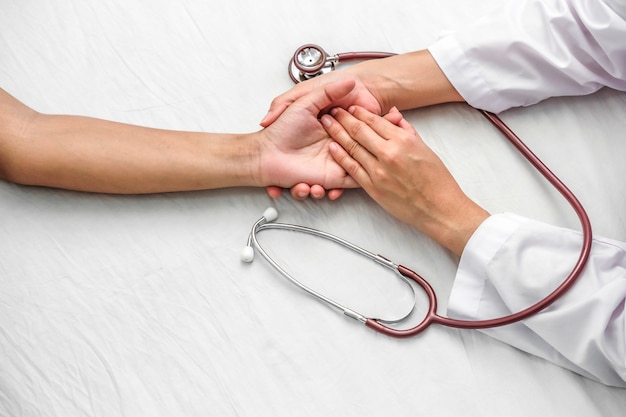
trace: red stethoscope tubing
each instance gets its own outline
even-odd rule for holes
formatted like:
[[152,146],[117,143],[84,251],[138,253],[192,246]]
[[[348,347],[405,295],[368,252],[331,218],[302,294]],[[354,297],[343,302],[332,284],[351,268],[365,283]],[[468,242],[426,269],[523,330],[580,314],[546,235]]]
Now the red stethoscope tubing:
[[[397,329],[389,327],[374,319],[367,319],[365,324],[372,329],[386,335],[400,338],[409,337],[420,333],[433,323],[449,327],[467,329],[481,329],[497,327],[511,324],[528,318],[547,308],[566,293],[574,284],[584,270],[590,255],[593,237],[591,224],[588,216],[583,206],[574,194],[532,151],[497,115],[486,111],[477,109],[483,116],[487,118],[536,169],[565,199],[572,207],[579,219],[582,229],[583,240],[579,256],[573,268],[561,284],[542,300],[518,312],[497,318],[484,320],[460,320],[442,316],[437,313],[437,297],[431,285],[417,273],[399,264],[397,269],[399,273],[413,281],[424,290],[429,300],[429,308],[423,320],[417,326],[407,329]],[[349,60],[362,60],[384,58],[396,55],[392,53],[378,52],[348,52],[335,55],[337,62]],[[307,47],[313,47],[318,48],[326,60],[327,54],[320,47],[310,44],[299,48],[294,56],[294,64],[301,69],[297,64],[297,54]],[[291,76],[294,82],[298,81]]]
[[412,336],[422,332],[431,324],[436,323],[444,326],[465,329],[481,329],[498,327],[511,324],[528,318],[547,308],[566,293],[574,284],[583,271],[590,255],[593,238],[591,224],[586,211],[578,199],[573,193],[523,142],[498,116],[483,110],[479,110],[493,125],[497,127],[512,144],[537,170],[540,174],[557,189],[575,211],[582,227],[583,240],[579,256],[572,270],[562,283],[546,297],[540,301],[516,313],[497,318],[484,320],[459,320],[437,315],[437,300],[435,292],[428,282],[415,272],[403,266],[398,266],[398,272],[417,283],[425,292],[429,300],[429,309],[421,323],[411,329],[401,330],[388,327],[372,319],[368,319],[365,324],[372,329],[389,336],[401,338]]

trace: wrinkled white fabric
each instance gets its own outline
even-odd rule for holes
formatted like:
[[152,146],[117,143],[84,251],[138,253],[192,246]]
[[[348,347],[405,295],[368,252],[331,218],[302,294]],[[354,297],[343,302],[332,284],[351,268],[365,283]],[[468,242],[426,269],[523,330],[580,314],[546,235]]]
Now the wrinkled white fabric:
[[[269,205],[279,210],[279,221],[325,230],[415,270],[433,283],[443,312],[459,261],[431,240],[389,215],[361,190],[347,190],[339,201],[294,201],[289,195],[271,200],[262,188],[134,196],[100,195],[21,186],[0,181],[0,417],[200,417],[435,416],[440,417],[621,416],[626,408],[624,390],[597,383],[474,331],[434,326],[418,337],[398,340],[379,335],[315,301],[284,280],[258,256],[251,265],[239,262],[250,228]],[[459,28],[498,5],[502,0],[383,0],[295,2],[291,0],[107,0],[65,0],[45,1],[0,0],[0,87],[40,112],[84,115],[166,129],[226,132],[254,132],[273,98],[293,86],[286,67],[296,48],[312,41],[332,53],[367,50],[402,52],[425,48],[446,28]],[[539,213],[540,219],[567,218],[569,207],[550,203],[517,155],[482,118],[462,105],[453,104],[404,113],[407,119],[438,152],[470,195],[503,211]],[[566,180],[571,159],[585,162],[577,188],[613,194],[626,174],[626,165],[605,179],[606,159],[620,164],[626,154],[626,121],[620,117],[626,95],[609,90],[565,102],[554,100],[505,116],[525,139],[542,138],[528,144]],[[364,314],[394,318],[406,313],[412,299],[404,284],[389,271],[330,242],[295,233],[269,231],[258,237],[278,262],[306,284]],[[615,224],[602,218],[623,216],[619,239],[626,241],[626,201],[599,196],[597,205],[586,203],[599,234],[608,236]],[[568,154],[550,151],[567,128]]]
[[[626,386],[626,314],[624,310],[626,295],[626,243],[595,237],[591,256],[584,273],[567,293],[544,311],[522,323],[484,331],[494,337],[586,376],[614,386]],[[582,239],[580,233],[509,214],[494,215],[484,222],[472,237],[463,254],[448,307],[449,315],[469,319],[484,319],[504,316],[522,310],[538,301],[558,286],[570,272],[578,256]]]
[[489,14],[463,29],[444,37],[429,47],[431,53],[442,68],[451,82],[470,105],[496,113],[512,107],[531,105],[550,97],[589,94],[605,86],[626,91],[626,4],[625,0],[601,1],[575,0],[525,0],[507,2],[496,12]]

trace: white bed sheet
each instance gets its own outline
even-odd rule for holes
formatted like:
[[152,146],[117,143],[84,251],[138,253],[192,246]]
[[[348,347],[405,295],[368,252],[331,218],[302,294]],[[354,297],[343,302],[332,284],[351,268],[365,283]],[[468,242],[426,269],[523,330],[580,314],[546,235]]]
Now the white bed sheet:
[[[407,341],[383,337],[319,304],[285,282],[261,260],[249,265],[240,263],[239,254],[251,226],[268,205],[278,208],[281,220],[321,228],[413,268],[430,279],[441,296],[440,311],[444,311],[458,259],[388,215],[360,191],[349,191],[338,201],[295,202],[288,197],[272,200],[260,189],[240,189],[141,196],[99,195],[0,183],[0,416],[405,416],[426,415],[449,416],[621,416],[626,408],[626,391],[598,384],[473,331],[435,328]],[[492,8],[499,0],[315,1],[95,0],[0,0],[0,86],[41,112],[79,114],[156,127],[186,130],[240,132],[255,131],[272,98],[292,85],[286,71],[288,59],[300,44],[315,42],[332,52],[351,50],[410,51],[427,47],[444,30],[454,28]],[[598,235],[626,240],[625,94],[604,90],[587,97],[548,100],[531,108],[506,111],[502,116],[577,194],[586,206]],[[445,105],[405,113],[427,141],[437,151],[471,196],[493,212],[509,211],[576,229],[576,216],[478,113],[463,105]],[[288,267],[371,314],[400,314],[408,299],[390,275],[332,246],[285,232],[268,232],[261,237]]]

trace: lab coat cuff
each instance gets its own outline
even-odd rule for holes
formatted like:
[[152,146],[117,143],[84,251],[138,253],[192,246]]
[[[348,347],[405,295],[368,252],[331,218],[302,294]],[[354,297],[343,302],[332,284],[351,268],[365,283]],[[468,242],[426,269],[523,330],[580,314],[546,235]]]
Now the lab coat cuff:
[[479,319],[479,307],[484,299],[486,287],[489,278],[487,272],[489,264],[500,249],[510,237],[514,233],[528,220],[515,214],[506,213],[493,215],[483,222],[470,238],[462,254],[457,272],[448,303],[447,314],[451,317],[460,319],[473,320]]
[[428,47],[428,50],[438,65],[450,82],[467,103],[473,107],[496,113],[503,111],[511,107],[511,104],[501,99],[496,90],[492,88],[482,75],[478,61],[469,59],[464,49],[456,38],[454,34],[449,34],[438,39],[435,43]]

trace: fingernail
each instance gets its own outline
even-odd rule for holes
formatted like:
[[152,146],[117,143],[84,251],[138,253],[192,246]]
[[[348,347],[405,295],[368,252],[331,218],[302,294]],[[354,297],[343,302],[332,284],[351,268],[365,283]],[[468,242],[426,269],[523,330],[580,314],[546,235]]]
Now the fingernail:
[[334,107],[336,108],[332,108],[330,111],[330,113],[333,117],[334,116],[338,113],[338,108]]
[[336,153],[338,150],[338,144],[335,142],[331,142],[329,145],[329,150],[334,153]]
[[355,112],[356,108],[356,106],[351,106],[348,108],[348,112],[352,114]]
[[327,115],[323,115],[321,118],[321,122],[325,127],[329,127],[332,123],[331,117]]

